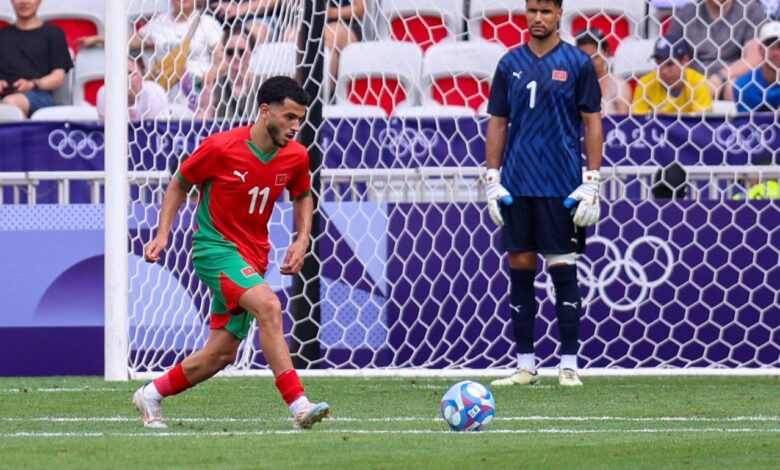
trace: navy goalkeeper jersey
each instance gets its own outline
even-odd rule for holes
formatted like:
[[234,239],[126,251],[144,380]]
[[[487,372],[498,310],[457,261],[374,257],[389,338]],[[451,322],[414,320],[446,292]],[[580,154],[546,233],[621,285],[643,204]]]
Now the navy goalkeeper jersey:
[[492,82],[488,107],[489,114],[508,118],[509,125],[502,165],[501,182],[513,196],[566,197],[580,184],[583,161],[581,154],[581,113],[600,112],[601,92],[591,58],[572,45],[562,41],[542,57],[537,57],[526,44],[509,52],[500,60]]

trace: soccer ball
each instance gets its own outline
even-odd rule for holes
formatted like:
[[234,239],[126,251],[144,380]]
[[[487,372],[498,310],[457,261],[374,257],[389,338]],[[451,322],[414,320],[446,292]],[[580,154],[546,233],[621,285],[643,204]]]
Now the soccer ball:
[[441,414],[453,431],[480,431],[489,425],[494,418],[495,410],[495,402],[492,394],[488,388],[478,382],[467,380],[455,384],[446,392],[441,401]]

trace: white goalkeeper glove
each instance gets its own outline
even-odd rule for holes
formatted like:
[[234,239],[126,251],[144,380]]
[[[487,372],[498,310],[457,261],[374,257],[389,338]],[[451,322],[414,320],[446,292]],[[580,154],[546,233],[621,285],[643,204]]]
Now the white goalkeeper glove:
[[500,182],[500,173],[499,169],[489,168],[486,173],[485,179],[488,211],[490,217],[497,226],[502,227],[504,223],[499,204],[506,205],[510,205],[513,199],[508,191]]
[[583,173],[583,183],[578,187],[565,199],[564,204],[565,208],[571,208],[577,205],[573,218],[574,224],[581,227],[585,227],[597,223],[600,217],[599,192],[600,175],[599,170],[588,170]]

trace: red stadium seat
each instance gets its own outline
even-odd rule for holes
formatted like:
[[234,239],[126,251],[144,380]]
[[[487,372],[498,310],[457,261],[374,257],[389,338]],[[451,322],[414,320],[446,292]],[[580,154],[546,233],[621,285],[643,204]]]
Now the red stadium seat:
[[426,52],[423,65],[423,95],[425,103],[434,103],[447,106],[465,106],[477,111],[489,97],[490,83],[498,62],[505,52],[505,48],[499,44],[483,41],[471,41],[467,42],[451,42],[435,45]]
[[79,47],[78,39],[82,37],[97,35],[98,33],[98,29],[97,25],[87,19],[78,19],[65,18],[61,19],[54,19],[46,20],[50,23],[60,27],[64,31],[68,46],[76,53],[78,53]]
[[381,107],[389,116],[396,107],[417,104],[420,94],[419,79],[422,68],[422,51],[417,45],[406,42],[392,41],[378,41],[376,42],[361,42],[348,45],[341,53],[336,88],[336,97],[338,105],[348,103]]
[[91,105],[96,106],[97,102],[97,95],[98,91],[104,84],[104,79],[99,79],[86,82],[83,87],[83,100]]
[[530,37],[527,27],[524,4],[515,0],[471,0],[468,23],[469,39],[483,39],[493,42],[497,42],[509,48],[514,47],[527,42]]
[[73,103],[76,105],[83,105],[87,104],[96,105],[97,92],[104,82],[105,72],[105,65],[104,50],[101,48],[89,48],[81,51],[76,57],[74,63],[74,72]]
[[460,32],[463,18],[461,2],[457,0],[387,0],[382,2],[380,15],[387,20],[385,29],[380,29],[380,37],[400,41],[412,42],[418,45],[424,50],[436,43],[449,39],[454,39]]
[[79,48],[77,40],[81,37],[104,33],[104,2],[100,0],[69,0],[65,1],[46,1],[42,2],[38,12],[40,18],[63,29],[69,47],[77,53]]
[[5,21],[1,20],[0,21],[0,29],[5,27],[9,26],[9,23]]
[[646,7],[645,2],[634,0],[578,0],[564,9],[564,17],[562,23],[562,33],[566,36],[576,37],[578,33],[586,29],[597,29],[603,32],[613,53],[623,39],[631,37],[639,37],[639,27],[646,14]]

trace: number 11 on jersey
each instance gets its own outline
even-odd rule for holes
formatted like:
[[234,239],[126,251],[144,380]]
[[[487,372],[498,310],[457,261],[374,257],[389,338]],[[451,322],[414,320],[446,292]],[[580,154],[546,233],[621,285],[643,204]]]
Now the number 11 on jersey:
[[262,200],[259,208],[258,213],[262,213],[266,206],[269,196],[270,192],[270,188],[266,187],[261,190],[257,185],[247,192],[252,196],[252,197],[249,209],[250,214],[254,213],[258,197],[258,196],[262,195]]

